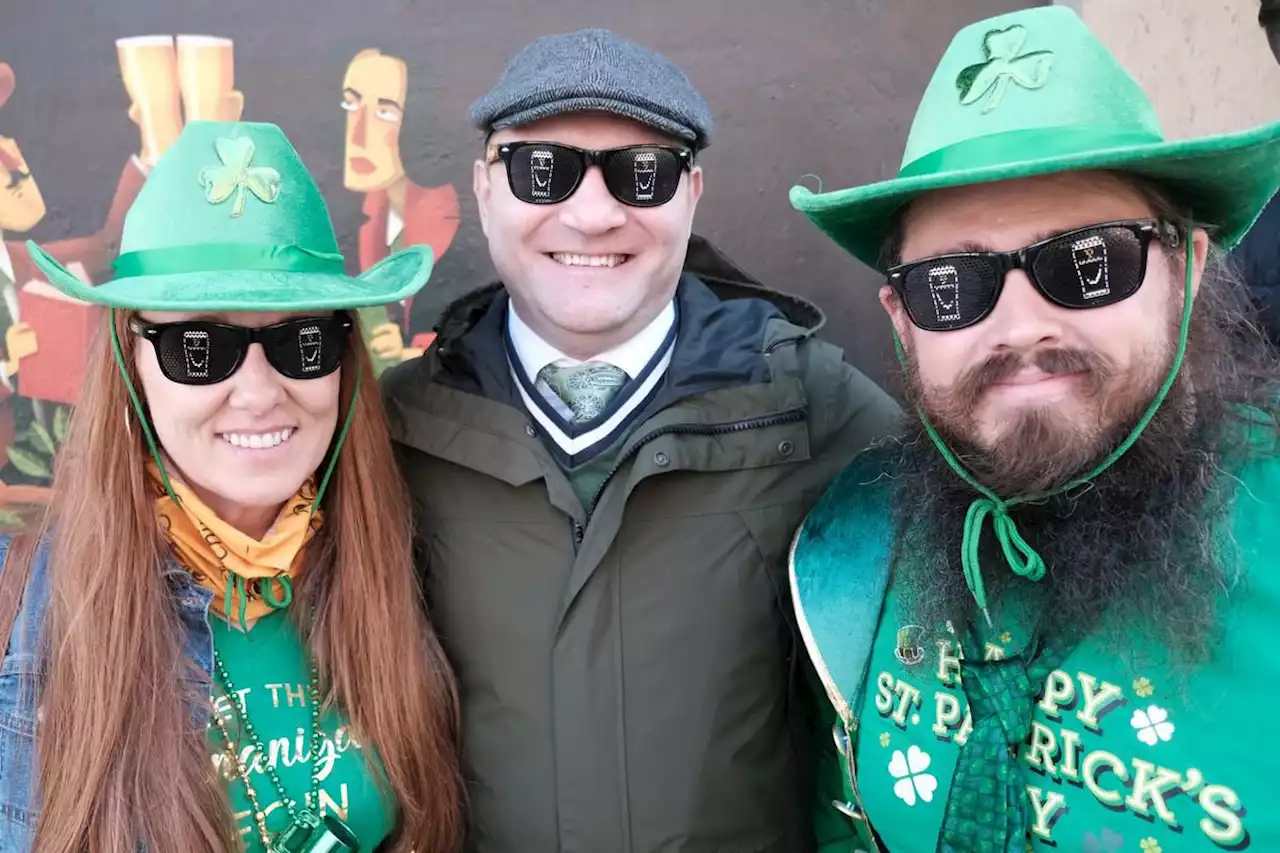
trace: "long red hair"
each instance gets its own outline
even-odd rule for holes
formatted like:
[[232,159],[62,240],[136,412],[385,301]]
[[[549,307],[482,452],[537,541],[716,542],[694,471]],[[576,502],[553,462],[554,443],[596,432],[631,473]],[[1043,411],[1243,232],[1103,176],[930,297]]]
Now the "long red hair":
[[[153,492],[144,469],[148,454],[105,328],[89,353],[88,377],[55,469],[55,498],[43,528],[52,540],[48,610],[42,631],[43,679],[37,687],[42,714],[36,747],[41,808],[34,845],[39,853],[135,853],[139,842],[154,852],[225,853],[239,846],[223,783],[214,772],[201,716],[190,711],[207,707],[209,691],[184,655],[182,626],[162,570],[170,554],[156,522]],[[309,547],[291,612],[317,614],[307,642],[320,674],[322,696],[345,711],[358,738],[375,746],[401,817],[390,849],[400,853],[450,853],[461,845],[463,796],[457,757],[458,701],[453,675],[428,622],[413,567],[410,503],[395,461],[370,359],[355,332],[342,366],[342,424],[348,414],[355,376],[362,376],[362,392],[323,503],[326,522]],[[135,343],[124,312],[117,312],[114,322],[134,386],[142,393],[134,366]]]

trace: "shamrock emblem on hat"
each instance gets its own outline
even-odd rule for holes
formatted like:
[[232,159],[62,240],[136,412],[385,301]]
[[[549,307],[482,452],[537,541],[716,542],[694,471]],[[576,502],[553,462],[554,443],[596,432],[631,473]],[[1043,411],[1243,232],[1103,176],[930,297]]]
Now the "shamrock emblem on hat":
[[1001,104],[1011,82],[1030,90],[1040,89],[1046,84],[1053,62],[1054,53],[1047,50],[1021,53],[1027,39],[1027,29],[1020,24],[1001,30],[990,31],[985,35],[983,48],[987,61],[966,67],[956,80],[962,105],[970,106],[989,94],[982,112],[989,113]]
[[248,192],[252,194],[265,203],[275,203],[280,191],[280,174],[276,169],[266,166],[251,166],[254,150],[254,142],[249,137],[223,138],[215,140],[215,148],[221,165],[206,167],[200,171],[198,178],[201,186],[205,188],[205,200],[211,204],[220,204],[235,195],[230,215],[235,218],[243,214]]

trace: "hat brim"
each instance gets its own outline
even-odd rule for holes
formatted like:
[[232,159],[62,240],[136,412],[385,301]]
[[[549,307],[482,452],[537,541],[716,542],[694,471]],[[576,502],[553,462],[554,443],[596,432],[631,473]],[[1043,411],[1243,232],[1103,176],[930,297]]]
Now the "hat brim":
[[74,299],[119,309],[192,312],[285,312],[350,309],[395,303],[415,295],[427,283],[434,265],[430,246],[411,246],[386,258],[358,276],[272,270],[240,270],[196,272],[117,278],[97,286],[87,285],[31,240],[26,244],[33,261],[55,287]]
[[906,204],[923,195],[937,190],[1065,172],[1103,170],[1116,171],[1148,178],[1173,194],[1176,200],[1189,209],[1197,223],[1215,227],[1218,244],[1229,249],[1239,242],[1280,187],[1280,122],[1244,132],[1213,137],[1088,151],[1064,156],[1033,158],[983,167],[897,178],[869,185],[817,194],[800,185],[790,190],[790,203],[839,245],[872,268],[882,271],[880,256],[891,229],[895,214]]
[[491,122],[488,131],[492,132],[511,127],[520,127],[556,116],[589,112],[604,112],[627,118],[689,143],[698,151],[707,147],[709,140],[705,132],[700,132],[647,106],[607,97],[586,96],[582,97],[566,97],[505,115]]

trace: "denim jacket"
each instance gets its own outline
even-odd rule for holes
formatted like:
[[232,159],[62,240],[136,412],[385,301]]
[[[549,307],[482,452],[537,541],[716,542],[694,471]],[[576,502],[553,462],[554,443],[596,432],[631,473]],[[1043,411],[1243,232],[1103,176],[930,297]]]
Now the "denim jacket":
[[[24,682],[33,681],[38,675],[37,645],[48,599],[48,542],[43,542],[36,553],[21,606],[17,615],[0,668],[0,853],[30,853],[37,819],[39,794],[34,788],[35,740],[39,713]],[[212,593],[195,583],[188,572],[171,559],[165,566],[164,577],[173,593],[175,605],[185,632],[184,652],[198,667],[207,682],[211,682],[213,649],[208,617]],[[0,567],[8,553],[10,538],[4,535],[0,540]],[[207,715],[209,709],[193,709],[198,719]]]

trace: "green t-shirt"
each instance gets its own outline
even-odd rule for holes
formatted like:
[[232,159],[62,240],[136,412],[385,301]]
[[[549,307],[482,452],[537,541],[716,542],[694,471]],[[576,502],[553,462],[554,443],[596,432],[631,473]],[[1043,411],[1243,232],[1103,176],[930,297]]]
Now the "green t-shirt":
[[[1280,812],[1272,807],[1271,773],[1276,762],[1270,748],[1280,684],[1280,621],[1280,579],[1275,556],[1257,553],[1245,585],[1232,590],[1220,619],[1225,638],[1212,661],[1195,669],[1170,670],[1149,649],[1134,655],[1112,639],[1087,638],[1042,682],[1028,743],[1020,750],[1031,821],[1031,850],[1101,853],[1195,853],[1199,851],[1280,850]],[[959,644],[946,625],[929,630],[901,618],[894,593],[889,594],[874,645],[856,752],[860,793],[869,819],[892,853],[935,853],[960,748],[973,728],[959,676]],[[984,638],[986,660],[1015,656],[1026,646],[1028,632],[1006,619]]]
[[[267,749],[266,763],[275,769],[290,798],[301,803],[310,793],[312,762],[297,760],[308,752],[311,717],[309,690],[309,657],[291,620],[282,612],[259,619],[246,634],[213,615],[210,619],[215,647],[252,722]],[[331,713],[320,718],[323,742],[319,758],[319,813],[335,815],[356,834],[362,850],[372,851],[392,832],[398,812],[392,795],[380,791],[365,759],[377,761],[352,735],[344,719]],[[218,726],[211,723],[208,734],[214,765],[226,783],[237,827],[249,853],[264,853],[260,835],[244,785],[225,752],[225,742]],[[249,772],[270,833],[280,832],[290,822],[285,808],[247,739],[238,745],[242,762],[252,765]],[[230,699],[217,697],[214,704],[233,738],[238,738],[237,721]]]

